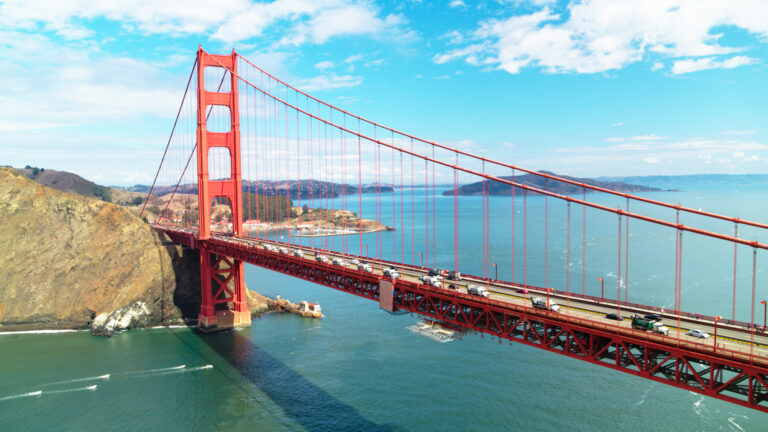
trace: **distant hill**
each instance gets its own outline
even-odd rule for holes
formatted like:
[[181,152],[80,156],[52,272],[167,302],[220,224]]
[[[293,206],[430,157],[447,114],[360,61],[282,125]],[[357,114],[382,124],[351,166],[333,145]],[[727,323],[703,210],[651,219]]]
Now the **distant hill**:
[[100,199],[108,202],[112,202],[112,194],[110,188],[99,185],[70,172],[27,166],[26,168],[16,170],[32,180],[44,185],[60,191],[74,193],[85,196]]
[[[581,194],[583,189],[578,186],[559,181],[549,180],[533,174],[526,174],[517,176],[503,176],[499,178],[565,195],[572,195]],[[603,181],[585,178],[580,178],[558,175],[559,177],[620,192],[640,192],[661,191],[662,189],[614,181]],[[523,189],[496,181],[490,181],[487,183],[489,195],[500,196],[512,195],[513,191],[517,194],[522,194]],[[483,190],[483,182],[476,182],[458,187],[458,195],[481,195]],[[443,195],[453,195],[454,189],[443,192]],[[542,173],[555,175],[557,174],[545,171],[539,171]],[[586,192],[591,192],[588,188]]]
[[694,188],[721,188],[736,189],[746,187],[760,187],[764,188],[768,187],[768,175],[762,174],[739,174],[735,175],[721,174],[701,174],[697,175],[663,176],[659,175],[649,176],[613,177],[598,177],[597,180],[606,181],[617,181],[641,185],[666,189],[681,189],[686,190]]
[[[353,185],[305,179],[300,181],[294,180],[286,180],[272,181],[268,180],[252,181],[242,180],[243,193],[256,193],[267,196],[279,195],[280,196],[287,196],[292,199],[304,199],[324,197],[334,198],[344,195],[353,195],[358,194],[358,187]],[[194,194],[198,192],[196,184],[188,184],[178,186],[156,186],[152,195],[162,196],[172,193],[176,190]],[[123,189],[129,192],[140,192],[145,194],[149,192],[150,186],[137,184]],[[361,190],[363,194],[376,192],[376,184],[362,185]],[[385,193],[391,193],[393,189],[391,185],[381,184],[378,192]]]

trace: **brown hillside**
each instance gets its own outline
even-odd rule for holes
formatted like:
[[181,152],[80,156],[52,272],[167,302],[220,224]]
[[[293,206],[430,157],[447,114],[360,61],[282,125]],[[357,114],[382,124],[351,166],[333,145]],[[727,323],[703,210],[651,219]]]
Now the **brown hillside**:
[[0,255],[0,323],[4,330],[23,328],[78,328],[86,326],[95,314],[112,311],[136,301],[142,301],[148,305],[153,323],[166,322],[187,315],[194,317],[199,306],[199,280],[198,259],[195,254],[165,241],[153,230],[125,208],[102,201],[51,189],[28,179],[12,169],[0,169]]

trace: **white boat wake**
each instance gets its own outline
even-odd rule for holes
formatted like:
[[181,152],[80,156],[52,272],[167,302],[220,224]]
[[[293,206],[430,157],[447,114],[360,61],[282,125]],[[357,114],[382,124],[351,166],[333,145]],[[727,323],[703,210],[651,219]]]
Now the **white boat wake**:
[[9,396],[1,398],[0,397],[0,402],[5,401],[23,398],[27,397],[38,396],[42,394],[42,391],[39,390],[17,395]]
[[106,380],[110,379],[110,374],[104,374],[104,375],[75,379],[46,384],[45,384],[40,387],[47,387],[73,383],[90,381],[97,380]]

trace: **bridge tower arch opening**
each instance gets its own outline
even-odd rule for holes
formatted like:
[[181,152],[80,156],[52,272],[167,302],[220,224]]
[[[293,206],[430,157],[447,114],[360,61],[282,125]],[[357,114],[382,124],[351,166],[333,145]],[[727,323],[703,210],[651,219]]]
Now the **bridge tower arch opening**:
[[[212,253],[206,243],[215,240],[216,229],[212,237],[212,227],[215,217],[212,213],[213,203],[229,203],[232,227],[227,232],[239,236],[242,232],[242,185],[237,70],[237,59],[234,50],[231,55],[212,55],[199,48],[197,55],[197,147],[199,226],[201,282],[201,309],[198,318],[199,328],[204,331],[249,326],[251,321],[244,284],[244,265],[242,261]],[[214,157],[224,163],[211,165]],[[211,86],[211,81],[218,81],[218,85]],[[216,170],[214,167],[229,167]]]

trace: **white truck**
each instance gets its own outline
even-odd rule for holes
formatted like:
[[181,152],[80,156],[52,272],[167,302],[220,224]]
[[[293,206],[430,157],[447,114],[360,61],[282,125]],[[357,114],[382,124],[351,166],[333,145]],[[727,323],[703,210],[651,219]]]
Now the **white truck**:
[[652,332],[657,334],[661,334],[665,336],[669,336],[670,329],[660,322],[656,322],[653,327]]
[[435,287],[441,287],[441,279],[435,276],[422,276],[424,277],[423,282],[428,285],[431,285]]
[[547,300],[540,298],[535,298],[531,297],[532,306],[537,309],[549,310],[555,312],[559,312],[560,308],[561,307],[554,302],[550,300],[548,305]]
[[485,287],[477,285],[476,285],[471,284],[467,285],[467,293],[473,295],[481,296],[482,297],[487,298],[489,297],[489,293],[487,289]]
[[394,280],[395,279],[399,278],[400,276],[399,272],[395,269],[391,268],[386,268],[384,269],[383,270],[383,275],[388,277]]
[[370,264],[366,263],[358,263],[357,266],[358,270],[360,270],[371,273],[373,270]]
[[332,263],[335,265],[343,267],[347,267],[347,264],[343,259],[335,257],[332,259]]

